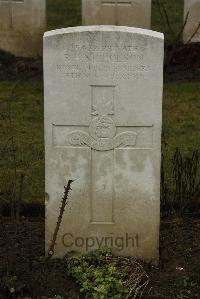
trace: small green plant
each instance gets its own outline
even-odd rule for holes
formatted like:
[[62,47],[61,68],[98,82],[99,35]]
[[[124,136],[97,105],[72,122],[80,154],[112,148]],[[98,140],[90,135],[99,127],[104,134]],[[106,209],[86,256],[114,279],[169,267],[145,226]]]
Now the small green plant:
[[175,298],[178,299],[194,299],[199,298],[200,290],[200,285],[199,283],[200,281],[197,281],[196,277],[187,277],[185,276],[177,280],[176,285],[177,293]]
[[106,250],[98,250],[85,254],[76,254],[71,257],[66,257],[68,274],[75,279],[77,283],[81,286],[81,292],[86,293],[87,298],[96,299],[104,299],[111,298],[115,299],[128,298],[133,295],[132,299],[140,297],[148,283],[148,279],[146,274],[143,270],[141,266],[130,258],[130,259],[122,257],[114,257],[110,250],[104,249]]

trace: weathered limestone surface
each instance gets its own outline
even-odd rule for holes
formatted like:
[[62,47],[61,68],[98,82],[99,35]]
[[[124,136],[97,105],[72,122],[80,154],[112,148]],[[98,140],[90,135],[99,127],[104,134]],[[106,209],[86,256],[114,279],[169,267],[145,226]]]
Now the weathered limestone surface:
[[17,56],[26,57],[36,57],[42,55],[42,37],[45,30],[46,20],[46,0],[0,0],[0,49],[7,51]]
[[45,33],[44,40],[44,73],[45,95],[45,142],[46,164],[46,248],[48,252],[59,213],[64,187],[70,179],[74,180],[67,207],[64,215],[55,250],[56,256],[63,256],[67,251],[76,250],[85,251],[107,246],[112,248],[115,253],[156,261],[158,257],[160,209],[160,170],[161,148],[162,100],[163,70],[163,34],[142,29],[113,26],[87,26],[50,31]]
[[183,40],[185,43],[189,41],[194,42],[200,42],[200,26],[199,28],[200,20],[200,0],[185,0],[184,3],[184,19],[186,20],[188,12],[189,12],[188,19],[186,25],[184,29],[183,36]]
[[151,0],[92,0],[82,0],[82,19],[83,25],[118,25],[136,27],[150,29],[151,23]]

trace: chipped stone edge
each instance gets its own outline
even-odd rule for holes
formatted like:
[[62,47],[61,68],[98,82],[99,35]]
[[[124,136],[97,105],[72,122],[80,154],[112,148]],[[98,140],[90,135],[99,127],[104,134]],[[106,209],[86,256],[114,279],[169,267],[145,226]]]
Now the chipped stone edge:
[[53,36],[57,36],[65,34],[77,33],[86,32],[116,32],[133,33],[146,36],[157,38],[163,40],[164,40],[164,34],[159,32],[146,29],[144,29],[133,27],[120,26],[108,25],[95,25],[93,26],[81,26],[64,28],[48,31],[44,33],[44,38],[47,38]]

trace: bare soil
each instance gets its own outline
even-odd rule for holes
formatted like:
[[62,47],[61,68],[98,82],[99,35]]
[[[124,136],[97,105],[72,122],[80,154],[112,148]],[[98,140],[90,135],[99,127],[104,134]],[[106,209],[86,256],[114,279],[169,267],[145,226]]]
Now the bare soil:
[[178,81],[176,80],[187,81],[200,81],[200,60],[199,56],[200,50],[200,43],[191,43],[189,44],[179,44],[169,47],[165,52],[165,79],[168,80],[173,80]]
[[26,58],[16,57],[13,55],[4,51],[0,50],[0,81],[8,80],[12,80],[16,81],[21,80],[38,79],[42,80],[43,66],[42,62],[42,58],[32,59],[34,58]]
[[[34,298],[39,297],[48,297],[58,294],[66,298],[84,298],[84,296],[80,297],[79,288],[66,274],[65,268],[60,260],[52,260],[48,263],[44,258],[44,218],[37,217],[33,218],[22,218],[19,223],[12,223],[9,218],[4,218],[1,224],[0,239],[0,298],[4,299],[9,297],[9,288],[14,287],[16,291],[16,297],[21,298],[27,296]],[[145,298],[175,298],[175,281],[180,277],[192,275],[200,270],[200,219],[191,217],[183,218],[174,216],[169,218],[162,219],[161,223],[160,248],[160,264],[158,268],[151,265],[145,265],[145,268],[150,278],[150,282],[148,294]]]

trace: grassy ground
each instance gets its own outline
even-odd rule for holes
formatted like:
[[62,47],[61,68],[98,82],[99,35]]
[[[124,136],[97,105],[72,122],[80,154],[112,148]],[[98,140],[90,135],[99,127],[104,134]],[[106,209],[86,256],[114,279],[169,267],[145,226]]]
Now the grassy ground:
[[199,117],[200,113],[200,84],[192,82],[189,83],[185,82],[169,82],[164,85],[163,112],[163,130],[165,137],[165,141],[169,146],[171,153],[174,152],[176,147],[179,147],[184,153],[188,153],[194,149],[200,148],[200,131],[199,129],[200,121]]
[[15,86],[13,82],[8,81],[6,82],[0,82],[0,101],[1,113],[9,111],[8,103],[11,101],[10,109],[11,113],[11,125],[8,117],[1,119],[0,126],[1,131],[0,138],[1,149],[7,145],[7,149],[3,154],[3,159],[0,160],[1,166],[1,181],[6,189],[4,190],[9,198],[9,180],[12,184],[14,173],[14,163],[11,152],[13,149],[11,137],[14,135],[14,145],[16,156],[16,165],[18,177],[17,180],[18,183],[20,173],[26,174],[25,175],[23,194],[24,199],[29,201],[34,200],[39,201],[42,203],[44,199],[44,143],[43,120],[43,89],[42,82],[38,81],[24,81],[18,82],[11,94],[11,89]]

